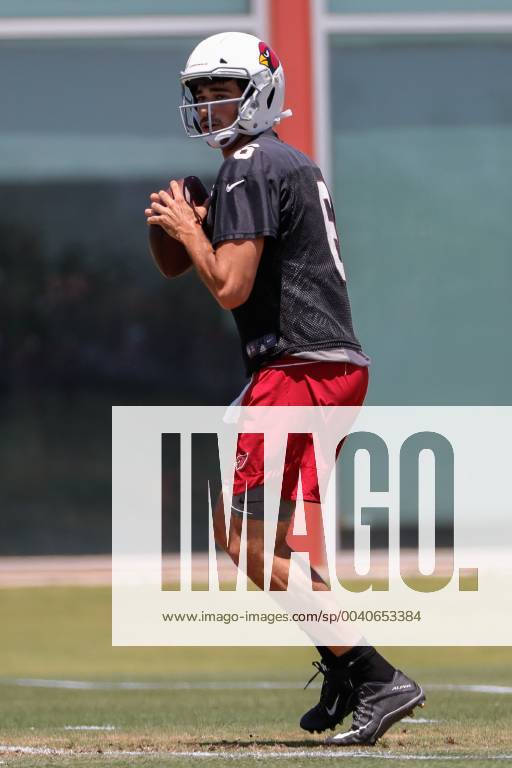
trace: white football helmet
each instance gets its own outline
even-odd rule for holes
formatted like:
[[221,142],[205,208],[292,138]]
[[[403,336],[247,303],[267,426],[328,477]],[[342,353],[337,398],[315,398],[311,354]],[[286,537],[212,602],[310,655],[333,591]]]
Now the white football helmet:
[[[283,111],[285,81],[283,68],[277,56],[265,42],[250,34],[235,32],[227,32],[214,35],[202,41],[192,52],[180,76],[183,92],[182,104],[179,108],[187,136],[204,138],[213,148],[224,148],[233,143],[240,134],[253,135],[261,133],[292,114],[290,110]],[[193,91],[193,81],[202,78],[225,78],[245,81],[242,95],[238,98],[199,103],[195,99]],[[238,102],[238,114],[232,125],[216,130],[212,126],[212,105]],[[198,106],[208,109],[208,131],[201,131]]]

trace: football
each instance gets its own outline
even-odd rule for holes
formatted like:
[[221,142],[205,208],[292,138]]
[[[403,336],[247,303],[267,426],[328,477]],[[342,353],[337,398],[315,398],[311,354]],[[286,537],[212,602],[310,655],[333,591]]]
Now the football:
[[[152,224],[149,227],[149,248],[155,262],[162,274],[169,278],[178,276],[187,270],[193,264],[184,246],[180,242],[169,235],[160,226]],[[208,191],[197,176],[188,176],[177,180],[183,195],[189,205],[202,206],[208,197]],[[173,196],[170,186],[166,191]]]

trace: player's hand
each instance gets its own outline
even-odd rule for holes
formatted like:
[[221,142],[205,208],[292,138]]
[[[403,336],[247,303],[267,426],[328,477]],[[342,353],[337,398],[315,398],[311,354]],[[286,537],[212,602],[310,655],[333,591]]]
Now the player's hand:
[[184,198],[177,182],[173,180],[169,185],[174,197],[164,190],[151,194],[151,207],[144,210],[148,224],[155,224],[161,226],[167,234],[180,241],[196,230],[198,223],[194,211]]
[[[203,205],[197,205],[192,201],[192,208],[195,214],[196,219],[198,223],[202,224],[207,215],[210,204],[210,196],[204,201]],[[161,203],[161,202],[159,193],[151,193],[150,198],[151,202]],[[147,217],[154,215],[154,211],[150,208],[145,210],[145,213]],[[154,223],[153,221],[148,223]]]

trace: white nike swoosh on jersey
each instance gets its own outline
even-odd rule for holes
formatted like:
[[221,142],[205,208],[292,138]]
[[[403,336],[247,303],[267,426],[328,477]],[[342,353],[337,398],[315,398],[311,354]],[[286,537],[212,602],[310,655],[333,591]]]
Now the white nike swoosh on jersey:
[[235,187],[245,182],[245,179],[242,179],[238,181],[231,184],[228,183],[226,186],[226,191],[229,192]]
[[339,702],[340,695],[338,695],[336,699],[332,708],[328,708],[326,705],[326,710],[329,716],[333,716],[335,712],[337,706],[338,700]]

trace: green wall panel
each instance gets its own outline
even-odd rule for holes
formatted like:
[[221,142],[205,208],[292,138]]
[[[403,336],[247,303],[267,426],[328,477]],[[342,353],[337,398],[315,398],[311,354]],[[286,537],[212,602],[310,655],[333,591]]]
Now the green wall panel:
[[170,39],[118,40],[32,41],[4,42],[0,48],[0,92],[2,99],[0,118],[0,180],[146,177],[163,173],[167,176],[211,172],[220,164],[218,155],[203,142],[186,138],[176,106],[182,101],[178,75],[197,39]]
[[339,40],[331,48],[331,92],[335,199],[357,330],[374,363],[369,402],[404,404],[511,404],[512,361],[507,351],[512,323],[512,303],[509,296],[512,279],[512,218],[509,213],[512,197],[512,85],[508,74],[512,66],[512,46],[489,42],[419,45],[376,42],[363,46],[343,46]]
[[382,0],[329,0],[327,7],[328,11],[335,13],[412,13],[421,12],[425,13],[434,12],[456,13],[471,12],[504,12],[512,10],[512,0],[386,0],[386,3]]
[[10,17],[95,16],[160,15],[174,14],[178,15],[193,14],[220,14],[247,13],[251,10],[249,0],[189,0],[185,2],[181,0],[22,0],[0,0],[0,17]]

